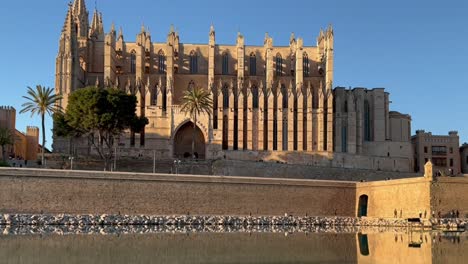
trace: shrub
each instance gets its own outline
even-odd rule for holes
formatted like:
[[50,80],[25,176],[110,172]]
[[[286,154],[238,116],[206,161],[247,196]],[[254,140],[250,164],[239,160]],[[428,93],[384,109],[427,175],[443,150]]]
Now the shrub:
[[0,159],[0,167],[10,167],[10,164],[4,161],[1,161]]

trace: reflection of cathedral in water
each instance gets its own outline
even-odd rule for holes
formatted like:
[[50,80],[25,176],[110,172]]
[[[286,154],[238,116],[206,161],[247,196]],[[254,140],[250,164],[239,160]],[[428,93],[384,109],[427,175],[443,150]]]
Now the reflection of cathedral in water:
[[[117,33],[113,25],[105,35],[101,14],[95,11],[90,25],[84,0],[76,0],[69,8],[62,32],[57,60],[56,79],[56,93],[63,95],[61,106],[66,107],[70,93],[88,85],[96,85],[102,88],[115,87],[137,96],[138,101],[137,114],[149,118],[149,125],[140,134],[128,133],[120,142],[121,148],[154,151],[163,158],[187,156],[192,154],[187,144],[191,138],[190,119],[179,110],[183,92],[194,87],[201,87],[210,91],[214,103],[211,115],[202,115],[196,123],[196,142],[197,154],[202,158],[212,158],[233,155],[246,160],[255,153],[292,152],[326,155],[337,153],[379,157],[382,168],[386,166],[406,170],[411,162],[409,138],[410,116],[389,111],[389,95],[382,89],[333,89],[334,33],[331,27],[319,33],[316,46],[305,46],[302,39],[291,35],[288,46],[273,46],[273,38],[266,33],[263,46],[253,46],[245,45],[243,36],[239,33],[235,44],[225,45],[216,43],[214,26],[209,29],[208,44],[196,44],[180,43],[178,33],[171,28],[164,42],[153,42],[149,31],[143,26],[134,43],[125,41],[122,28]],[[54,151],[66,151],[69,145],[59,139],[54,139]]]

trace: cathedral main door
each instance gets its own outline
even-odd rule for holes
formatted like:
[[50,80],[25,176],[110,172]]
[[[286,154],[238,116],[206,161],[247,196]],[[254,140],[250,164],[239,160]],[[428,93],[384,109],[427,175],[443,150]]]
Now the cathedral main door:
[[199,159],[205,159],[205,142],[204,137],[202,132],[198,126],[195,127],[195,150],[193,154],[192,151],[193,122],[187,122],[178,129],[174,137],[174,157],[184,159],[190,159],[194,156]]

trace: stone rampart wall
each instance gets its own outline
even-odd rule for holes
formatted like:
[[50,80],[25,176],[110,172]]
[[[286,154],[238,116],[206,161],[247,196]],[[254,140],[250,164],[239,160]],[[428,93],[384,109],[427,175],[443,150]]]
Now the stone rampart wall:
[[84,213],[95,214],[150,214],[163,215],[182,214],[205,215],[282,215],[286,213],[294,215],[327,215],[354,216],[355,212],[354,206],[356,183],[350,182],[316,181],[308,180],[274,179],[184,175],[186,176],[127,173],[113,173],[55,170],[0,169],[0,213],[67,213],[80,214]]
[[383,181],[359,183],[357,188],[356,203],[356,207],[359,208],[359,200],[362,195],[367,195],[368,199],[367,216],[372,217],[387,217],[391,218],[395,217],[395,209],[397,213],[397,218],[412,218],[419,217],[420,211],[424,215],[425,211],[428,218],[430,214],[430,188],[431,182],[422,176],[417,178]]
[[433,182],[425,177],[369,182],[330,181],[321,180],[238,177],[128,173],[112,173],[84,171],[54,170],[40,170],[12,168],[0,168],[0,213],[67,213],[71,214],[188,215],[278,215],[291,214],[297,216],[305,215],[322,216],[357,216],[361,206],[360,197],[367,194],[367,216],[372,217],[394,218],[396,209],[398,219],[415,218],[421,213],[423,218],[430,218],[433,211],[440,212],[446,218],[451,210],[458,210],[461,218],[468,213],[468,204],[466,200],[468,193],[468,177],[440,178]]
[[458,211],[460,217],[468,217],[468,177],[464,176],[465,177],[438,177],[436,181],[432,184],[431,189],[431,202],[433,209],[436,215],[440,213],[442,217],[451,217],[450,211]]

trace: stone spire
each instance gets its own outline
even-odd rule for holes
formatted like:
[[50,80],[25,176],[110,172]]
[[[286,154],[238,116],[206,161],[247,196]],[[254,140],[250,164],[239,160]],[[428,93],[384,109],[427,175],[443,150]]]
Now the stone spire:
[[73,16],[74,22],[77,26],[78,30],[77,29],[78,37],[83,38],[88,38],[89,34],[89,21],[88,12],[86,8],[85,1],[83,0],[76,0],[73,4]]
[[214,26],[212,23],[210,26],[210,36],[214,36],[215,35],[215,31]]
[[103,16],[101,12],[99,12],[98,18],[99,16],[99,21],[98,26],[100,33],[104,34],[104,29],[103,20]]
[[96,8],[94,11],[92,20],[89,33],[89,36],[101,40],[105,39],[104,38],[104,31],[102,19],[102,13],[100,13]]
[[62,31],[62,32],[66,32],[70,34],[74,29],[73,22],[73,11],[72,6],[73,5],[69,4],[69,8],[65,19],[64,25]]
[[97,9],[94,10],[92,21],[91,24],[90,34],[91,36],[95,34],[96,32],[97,34],[99,20],[98,13]]
[[123,30],[121,26],[119,29],[118,38],[118,40],[123,40],[124,38],[123,34]]
[[75,0],[74,4],[73,5],[73,11],[76,16],[87,13],[85,2],[84,0]]

